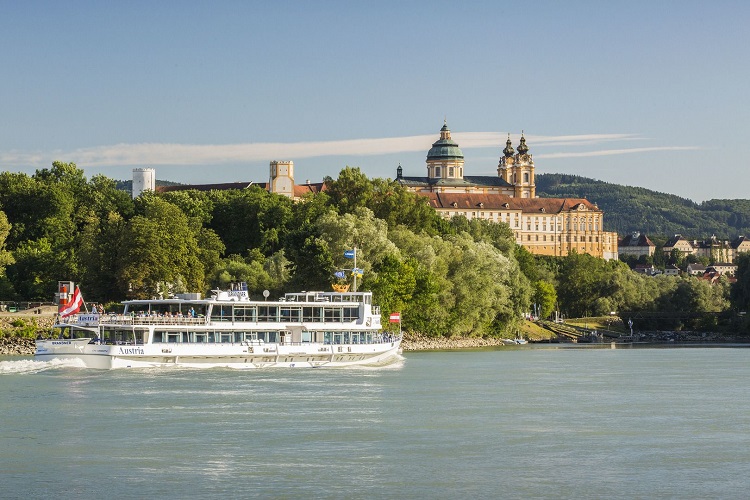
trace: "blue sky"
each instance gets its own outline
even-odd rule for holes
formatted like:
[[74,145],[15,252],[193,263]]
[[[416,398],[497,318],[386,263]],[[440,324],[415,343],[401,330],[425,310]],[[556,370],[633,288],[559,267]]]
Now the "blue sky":
[[0,1],[0,170],[32,173],[56,160],[76,162],[87,173],[129,180],[133,167],[155,167],[159,179],[193,183],[267,180],[270,160],[294,160],[297,182],[335,176],[346,165],[359,167],[370,177],[393,177],[400,162],[406,175],[426,175],[425,156],[445,119],[465,154],[466,175],[493,175],[508,132],[516,145],[523,129],[539,173],[567,173],[672,193],[699,201],[715,198],[748,198],[750,141],[750,1],[509,2],[324,2],[150,2]]

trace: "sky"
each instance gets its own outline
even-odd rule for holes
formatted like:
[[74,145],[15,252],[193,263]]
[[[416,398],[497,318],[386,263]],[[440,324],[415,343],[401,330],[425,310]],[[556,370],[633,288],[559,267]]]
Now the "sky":
[[348,166],[360,168],[369,177],[393,178],[400,163],[406,176],[426,176],[426,154],[445,120],[465,156],[465,175],[494,175],[509,133],[515,148],[523,130],[538,173],[572,174],[679,195],[694,200],[749,198],[750,179],[750,1],[453,1],[211,1],[111,2],[0,0],[0,171],[33,173],[57,160],[76,163],[89,176],[103,174],[114,179],[129,180],[135,167],[153,167],[158,179],[187,183],[267,181],[271,160],[294,160],[296,182],[318,182]]

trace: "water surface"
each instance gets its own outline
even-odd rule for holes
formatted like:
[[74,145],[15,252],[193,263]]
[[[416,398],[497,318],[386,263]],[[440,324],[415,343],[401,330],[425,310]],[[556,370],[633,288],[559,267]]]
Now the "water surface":
[[404,360],[386,368],[232,370],[228,369],[157,369],[98,371],[22,358],[0,358],[0,493],[5,498],[133,498],[151,496],[162,498],[254,497],[377,498],[744,498],[750,485],[750,401],[746,386],[750,376],[750,350],[705,348],[677,349],[578,349],[502,348],[493,350],[406,353]]

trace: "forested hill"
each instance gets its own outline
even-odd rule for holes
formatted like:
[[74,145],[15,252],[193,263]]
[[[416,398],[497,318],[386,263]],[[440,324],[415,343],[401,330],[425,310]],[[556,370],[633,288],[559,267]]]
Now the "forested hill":
[[619,185],[578,176],[561,174],[540,174],[536,176],[536,194],[541,197],[558,197],[585,198],[597,204],[605,213],[605,229],[624,235],[633,231],[645,232],[649,236],[670,236],[676,234],[681,234],[689,238],[702,239],[715,235],[722,239],[731,239],[739,235],[750,235],[750,200],[710,200],[699,204],[685,198],[642,188]]

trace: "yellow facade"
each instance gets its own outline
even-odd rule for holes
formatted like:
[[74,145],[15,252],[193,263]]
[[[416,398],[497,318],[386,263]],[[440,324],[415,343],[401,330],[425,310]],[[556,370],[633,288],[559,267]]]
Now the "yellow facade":
[[[428,177],[404,177],[400,166],[397,175],[397,180],[409,190],[428,197],[432,206],[446,219],[460,214],[468,219],[479,218],[508,225],[513,232],[517,243],[536,255],[566,256],[573,250],[606,259],[617,259],[617,233],[604,231],[603,212],[594,204],[584,199],[536,198],[533,159],[522,135],[517,153],[513,148],[509,137],[498,166],[498,176],[464,176],[463,155],[458,146],[450,137],[450,132],[445,125],[441,131],[441,139],[434,144],[428,155]],[[450,165],[461,167],[461,178],[445,178],[445,172],[435,166]]]

